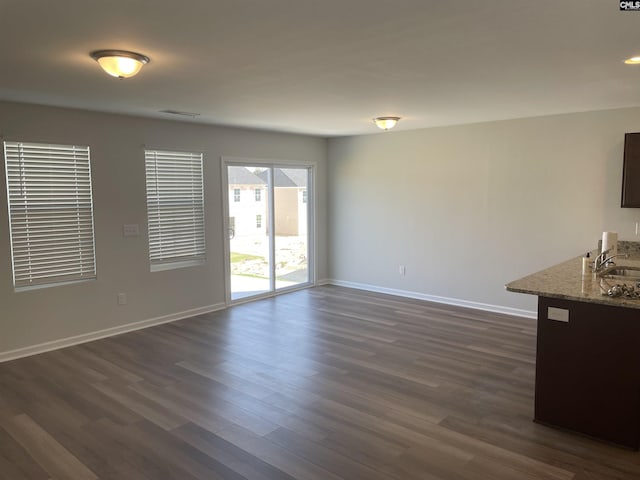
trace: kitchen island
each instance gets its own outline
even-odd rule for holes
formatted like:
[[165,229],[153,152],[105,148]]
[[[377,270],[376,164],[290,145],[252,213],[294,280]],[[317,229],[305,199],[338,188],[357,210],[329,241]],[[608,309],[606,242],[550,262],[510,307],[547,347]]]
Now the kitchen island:
[[[538,319],[534,418],[536,422],[572,431],[637,450],[640,444],[640,300],[621,297],[614,298],[607,295],[607,290],[622,280],[601,278],[593,274],[583,276],[581,272],[582,257],[577,257],[568,261],[507,284],[507,291],[538,295]],[[621,264],[640,265],[637,243],[624,242],[630,257],[619,260]]]

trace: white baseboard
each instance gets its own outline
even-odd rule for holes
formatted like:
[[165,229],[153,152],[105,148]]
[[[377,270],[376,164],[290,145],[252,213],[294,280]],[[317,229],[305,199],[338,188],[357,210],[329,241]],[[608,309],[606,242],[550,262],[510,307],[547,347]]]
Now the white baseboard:
[[454,298],[438,296],[403,290],[389,288],[366,284],[333,279],[329,279],[327,284],[392,295],[428,301],[438,303],[504,314],[527,318],[537,319],[537,312],[521,309],[470,301]]
[[212,305],[184,311],[172,314],[136,322],[79,335],[3,352],[0,352],[0,363],[24,357],[59,349],[104,338],[150,327],[224,309],[227,307],[224,303],[220,303]]
[[[224,303],[211,305],[119,326],[75,336],[56,340],[4,352],[0,352],[0,363],[96,340],[187,318],[224,309],[227,307]],[[353,282],[331,279],[323,279],[316,282],[317,286],[326,285],[333,285],[386,294],[475,309],[528,318],[537,318],[537,312],[447,297],[438,296]]]

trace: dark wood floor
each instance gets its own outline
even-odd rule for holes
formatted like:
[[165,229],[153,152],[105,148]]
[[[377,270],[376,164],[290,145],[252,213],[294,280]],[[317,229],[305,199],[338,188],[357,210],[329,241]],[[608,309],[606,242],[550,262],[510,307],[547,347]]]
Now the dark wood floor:
[[334,287],[319,287],[235,307],[223,311],[28,358],[0,364],[0,479],[141,479],[150,480],[271,479],[348,480],[421,479],[523,480],[542,479],[640,479],[640,455],[532,423],[534,370],[535,321]]

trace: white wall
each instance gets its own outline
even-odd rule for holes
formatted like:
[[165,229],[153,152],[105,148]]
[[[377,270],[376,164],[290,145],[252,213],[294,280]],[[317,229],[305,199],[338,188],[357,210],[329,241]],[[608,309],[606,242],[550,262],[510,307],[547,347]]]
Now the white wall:
[[[329,144],[330,277],[345,284],[374,287],[425,298],[436,296],[476,304],[535,311],[536,297],[506,292],[503,284],[594,248],[603,230],[619,231],[621,239],[635,240],[635,222],[640,220],[640,210],[619,208],[620,202],[624,132],[640,131],[640,108],[563,115],[332,139]],[[399,276],[399,265],[406,265],[406,277]]]
[[[303,163],[317,162],[317,278],[327,277],[326,206],[326,140],[312,137],[227,128],[10,103],[0,103],[0,134],[4,140],[90,145],[93,175],[97,268],[98,280],[77,284],[15,293],[12,284],[10,250],[3,160],[0,187],[0,358],[8,352],[38,344],[192,310],[221,306],[224,301],[222,202],[220,156],[297,160]],[[168,149],[184,149],[204,152],[205,195],[207,262],[204,266],[150,273],[147,248],[144,161],[144,145]],[[140,237],[122,238],[122,225],[126,223],[138,223],[142,229]],[[116,294],[124,291],[129,298],[126,306],[117,306]]]
[[[234,233],[236,237],[240,237],[260,235],[266,236],[268,220],[267,213],[268,203],[266,186],[261,185],[231,185],[228,194],[229,216],[234,218],[235,224]],[[255,201],[255,189],[259,187],[262,191],[262,196],[260,201]],[[236,202],[234,192],[235,188],[240,190],[240,201]],[[257,215],[262,215],[262,227],[257,229]]]

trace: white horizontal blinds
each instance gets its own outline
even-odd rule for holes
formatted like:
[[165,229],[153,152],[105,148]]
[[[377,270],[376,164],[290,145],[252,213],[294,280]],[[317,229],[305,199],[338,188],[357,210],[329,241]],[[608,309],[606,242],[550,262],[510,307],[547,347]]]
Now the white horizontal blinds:
[[150,262],[152,266],[177,262],[205,261],[204,205],[202,153],[176,152],[171,151],[145,150],[146,182]]
[[14,282],[16,288],[95,278],[96,274],[90,156],[89,146],[60,145],[14,142],[4,142]]

